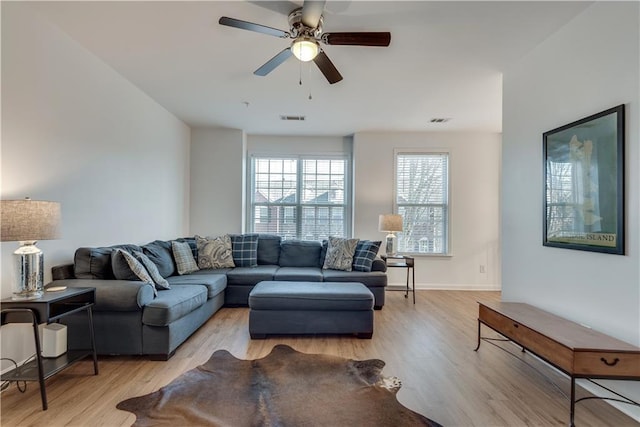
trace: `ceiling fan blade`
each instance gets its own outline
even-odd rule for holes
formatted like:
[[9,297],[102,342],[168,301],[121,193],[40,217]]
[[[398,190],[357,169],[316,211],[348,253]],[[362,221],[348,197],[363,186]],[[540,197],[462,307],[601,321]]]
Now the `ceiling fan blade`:
[[391,35],[389,32],[339,32],[337,33],[326,33],[322,35],[322,41],[328,45],[352,45],[385,47],[390,45]]
[[320,18],[323,12],[326,1],[305,0],[303,4],[302,11],[302,23],[306,26],[310,28],[315,28],[319,25]]
[[255,71],[254,70],[254,74],[260,76],[265,76],[275,69],[278,66],[285,62],[288,58],[292,56],[291,48],[287,47],[276,55]]
[[283,15],[288,16],[292,10],[300,7],[299,5],[290,1],[284,0],[275,1],[253,0],[254,1],[249,0],[248,2],[272,11]]
[[332,84],[336,83],[342,80],[343,78],[338,71],[334,65],[329,59],[327,55],[321,50],[313,60],[327,80]]
[[283,38],[290,38],[290,33],[285,31],[249,22],[223,16],[219,20],[219,24],[223,25],[237,28],[261,33],[278,37]]

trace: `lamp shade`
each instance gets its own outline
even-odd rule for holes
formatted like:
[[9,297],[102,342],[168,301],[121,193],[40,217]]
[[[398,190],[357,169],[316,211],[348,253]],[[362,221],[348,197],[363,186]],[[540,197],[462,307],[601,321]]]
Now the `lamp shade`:
[[388,232],[403,231],[403,219],[401,215],[397,214],[384,214],[379,216],[379,231]]
[[27,198],[22,200],[4,200],[0,201],[1,209],[0,214],[1,230],[0,241],[27,241],[50,240],[60,238],[60,222],[61,214],[60,203],[56,202],[31,200]]

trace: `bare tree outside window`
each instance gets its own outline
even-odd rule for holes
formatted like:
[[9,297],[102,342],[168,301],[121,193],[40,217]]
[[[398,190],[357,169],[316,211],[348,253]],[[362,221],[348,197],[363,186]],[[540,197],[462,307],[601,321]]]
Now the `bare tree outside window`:
[[398,234],[398,240],[399,252],[409,253],[442,254],[448,253],[448,239],[449,231],[448,216],[448,153],[400,152],[396,154],[396,205],[397,213],[403,216],[403,231]]

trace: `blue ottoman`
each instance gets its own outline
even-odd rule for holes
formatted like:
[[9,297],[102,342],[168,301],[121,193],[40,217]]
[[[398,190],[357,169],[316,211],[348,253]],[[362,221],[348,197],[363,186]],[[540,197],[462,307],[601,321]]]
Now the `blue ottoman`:
[[257,284],[249,294],[249,331],[252,339],[264,339],[269,334],[354,334],[359,338],[371,339],[373,332],[373,315],[374,297],[370,290],[362,283],[352,282],[307,282],[285,281],[262,281]]

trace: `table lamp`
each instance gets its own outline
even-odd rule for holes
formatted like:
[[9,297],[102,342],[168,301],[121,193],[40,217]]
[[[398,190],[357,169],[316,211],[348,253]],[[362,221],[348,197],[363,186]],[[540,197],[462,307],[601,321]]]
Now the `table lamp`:
[[386,256],[395,256],[397,253],[397,237],[392,233],[404,230],[403,229],[403,219],[401,215],[397,214],[383,214],[379,216],[379,231],[389,233],[386,237]]
[[56,202],[44,201],[37,201],[27,198],[23,200],[0,200],[0,214],[1,230],[0,241],[20,241],[20,247],[13,253],[14,271],[12,300],[26,300],[37,299],[43,295],[43,252],[34,245],[39,240],[50,240],[59,238],[60,220],[60,204]]

